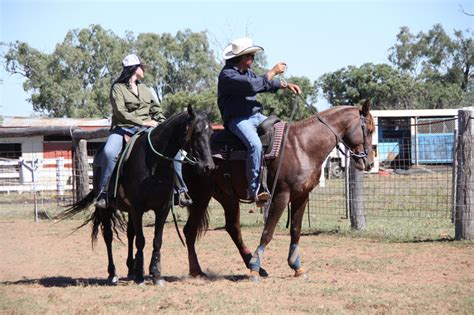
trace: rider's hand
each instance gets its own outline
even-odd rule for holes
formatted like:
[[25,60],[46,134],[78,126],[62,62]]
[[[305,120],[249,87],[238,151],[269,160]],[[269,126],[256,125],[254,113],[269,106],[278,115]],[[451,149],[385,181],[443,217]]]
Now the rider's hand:
[[146,120],[148,121],[144,121],[143,124],[144,126],[149,127],[156,127],[158,124],[159,123],[153,120]]
[[302,90],[301,89],[298,85],[292,83],[288,83],[287,86],[287,88],[293,92],[295,94],[301,94]]
[[286,63],[282,62],[275,64],[272,69],[268,71],[267,75],[269,80],[272,80],[274,76],[281,74],[286,70]]
[[278,75],[282,73],[286,70],[286,63],[282,62],[275,64],[274,67],[270,70],[276,74],[274,75]]

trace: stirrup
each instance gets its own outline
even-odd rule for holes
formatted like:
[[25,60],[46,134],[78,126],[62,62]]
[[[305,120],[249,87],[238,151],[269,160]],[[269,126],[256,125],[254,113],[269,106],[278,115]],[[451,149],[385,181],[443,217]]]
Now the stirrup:
[[175,205],[177,205],[181,207],[184,207],[192,205],[193,202],[189,195],[185,192],[184,191],[177,194],[177,199],[175,196]]
[[95,204],[95,205],[97,208],[106,209],[107,207],[107,194],[106,192],[102,192],[97,198]]

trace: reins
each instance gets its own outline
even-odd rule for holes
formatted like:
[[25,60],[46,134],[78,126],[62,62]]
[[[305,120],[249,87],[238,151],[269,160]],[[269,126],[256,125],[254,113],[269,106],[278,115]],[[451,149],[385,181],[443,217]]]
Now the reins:
[[[153,145],[151,139],[151,133],[154,128],[150,128],[147,132],[148,143],[152,151],[161,158],[173,162],[183,163],[187,163],[192,165],[196,165],[198,163],[196,158],[190,158],[183,154],[183,159],[177,159],[168,157],[156,150]],[[180,240],[183,246],[186,247],[185,243],[178,226],[176,215],[174,209],[174,193],[171,189],[171,195],[169,201],[169,205],[172,215],[175,227]],[[176,182],[176,173],[177,172],[173,171],[175,180]]]
[[[345,157],[351,157],[362,158],[367,157],[367,149],[365,144],[366,130],[365,125],[361,122],[361,124],[363,132],[364,140],[364,152],[362,153],[357,153],[352,150],[336,132],[319,114],[310,104],[308,104],[301,94],[298,94],[298,95],[309,109],[313,111],[315,115],[321,123],[327,127],[334,135],[336,139],[336,147]],[[349,156],[339,147],[338,143],[342,143],[343,145],[349,153]],[[363,119],[365,118],[361,117],[360,118],[362,122]]]
[[149,145],[153,152],[160,157],[166,160],[174,162],[183,163],[187,163],[192,165],[196,165],[197,164],[197,160],[196,158],[192,158],[192,159],[186,156],[185,155],[183,160],[179,159],[176,159],[168,157],[161,153],[156,150],[153,145],[151,139],[151,133],[154,129],[155,128],[150,128],[147,132],[147,137]]
[[[327,127],[334,135],[336,139],[336,143],[335,147],[346,157],[348,157],[346,153],[340,148],[338,144],[342,143],[348,152],[350,157],[363,158],[368,156],[367,151],[368,153],[366,142],[365,144],[366,134],[366,127],[363,121],[364,117],[360,116],[364,140],[364,152],[360,153],[354,152],[344,141],[333,128],[330,124],[328,124],[310,104],[308,104],[301,94],[297,94],[308,108],[310,108],[321,123]],[[271,192],[271,197],[268,203],[265,205],[263,213],[264,217],[264,221],[266,221],[268,214],[269,209],[272,202],[283,159],[284,154],[290,125],[294,118],[294,116],[298,107],[298,100],[295,96],[294,103],[290,117],[281,145],[282,149],[279,158],[277,168],[275,175]]]

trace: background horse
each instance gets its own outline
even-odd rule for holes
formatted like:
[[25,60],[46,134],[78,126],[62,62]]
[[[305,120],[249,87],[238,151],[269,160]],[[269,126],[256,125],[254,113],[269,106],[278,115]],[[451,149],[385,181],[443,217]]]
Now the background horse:
[[[368,171],[373,166],[372,145],[372,134],[375,128],[373,119],[369,111],[370,104],[367,100],[361,108],[351,106],[339,106],[333,107],[317,115],[289,125],[288,136],[283,148],[284,154],[272,201],[258,248],[253,255],[243,241],[241,234],[239,200],[246,198],[245,161],[231,161],[215,160],[216,168],[209,177],[204,177],[185,167],[185,177],[194,204],[189,207],[189,217],[184,229],[188,251],[189,271],[192,276],[204,275],[199,264],[195,248],[195,240],[207,229],[208,223],[207,206],[212,196],[224,207],[226,223],[225,227],[238,249],[247,267],[251,269],[252,278],[258,280],[258,276],[267,276],[266,272],[261,266],[261,259],[266,246],[272,238],[276,226],[287,204],[291,202],[291,238],[288,263],[297,276],[304,274],[298,248],[304,211],[311,191],[319,182],[323,162],[338,142],[342,140],[350,150],[357,169]],[[268,186],[272,187],[278,164],[278,158],[267,162],[269,182]]]
[[[117,199],[114,204],[105,209],[97,208],[81,227],[92,221],[93,225],[92,238],[95,242],[100,225],[107,248],[109,281],[115,284],[118,280],[112,254],[113,229],[118,236],[117,227],[124,228],[123,215],[116,210],[128,212],[129,218],[127,235],[129,240],[129,256],[127,260],[129,275],[133,275],[137,283],[144,282],[143,251],[145,243],[142,224],[142,217],[145,212],[151,209],[155,212],[155,229],[152,255],[149,269],[154,284],[162,284],[160,261],[160,251],[162,243],[163,226],[170,209],[175,179],[172,161],[179,149],[184,148],[188,153],[191,161],[198,174],[209,173],[214,167],[210,149],[210,137],[212,133],[207,113],[200,111],[195,111],[188,105],[188,111],[173,116],[153,129],[150,133],[146,132],[137,139],[128,159],[124,165],[122,175],[119,180]],[[63,218],[70,217],[88,208],[94,201],[98,193],[97,177],[94,176],[94,189],[83,199],[74,204],[59,217]],[[135,243],[137,250],[133,260],[133,236],[137,236]],[[99,171],[94,168],[94,175]]]

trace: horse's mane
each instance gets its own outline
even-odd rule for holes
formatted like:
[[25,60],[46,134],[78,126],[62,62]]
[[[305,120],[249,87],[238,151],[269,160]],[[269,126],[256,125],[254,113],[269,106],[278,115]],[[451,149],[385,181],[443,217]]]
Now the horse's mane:
[[335,106],[330,108],[323,111],[318,114],[316,114],[302,120],[294,122],[292,125],[297,126],[302,126],[313,123],[314,121],[319,119],[318,116],[319,115],[322,117],[327,117],[331,115],[333,115],[344,109],[351,108],[356,108],[353,106],[345,105],[341,105],[339,106]]
[[[334,115],[339,115],[341,111],[349,109],[358,109],[360,108],[356,106],[346,105],[337,105],[339,106],[334,106],[321,112],[317,115],[313,115],[307,118],[293,123],[292,125],[301,127],[305,125],[313,123],[314,121],[319,119],[318,116],[319,115],[324,118],[328,118]],[[369,114],[366,121],[367,130],[372,133],[375,131],[375,123],[373,118],[371,114],[369,112]]]

